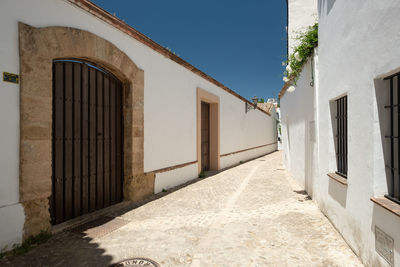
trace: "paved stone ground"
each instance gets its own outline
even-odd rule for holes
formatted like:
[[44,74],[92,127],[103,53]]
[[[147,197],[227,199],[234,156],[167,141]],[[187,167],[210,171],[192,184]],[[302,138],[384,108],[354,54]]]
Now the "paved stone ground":
[[118,220],[126,220],[127,224],[112,232],[100,237],[89,236],[83,237],[75,233],[65,232],[53,236],[50,240],[21,256],[0,261],[0,266],[107,266],[120,260],[133,257],[145,257],[155,260],[162,266],[328,266],[361,266],[360,262],[341,237],[312,201],[300,192],[294,192],[300,190],[283,168],[280,152],[276,152],[204,179],[136,208],[123,211],[113,211],[109,215],[117,216]]

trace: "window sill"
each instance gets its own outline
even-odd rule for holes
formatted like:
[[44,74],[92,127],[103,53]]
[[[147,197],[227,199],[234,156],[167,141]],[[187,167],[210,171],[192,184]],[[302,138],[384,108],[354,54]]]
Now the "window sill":
[[400,205],[390,200],[383,196],[378,196],[376,197],[371,197],[371,201],[387,210],[392,213],[400,217]]
[[332,172],[331,172],[326,175],[330,176],[328,177],[331,178],[336,181],[342,184],[343,185],[347,186],[347,179],[340,175],[336,173]]
[[328,173],[327,175],[334,180],[346,186],[347,186],[347,179],[340,175],[335,173]]

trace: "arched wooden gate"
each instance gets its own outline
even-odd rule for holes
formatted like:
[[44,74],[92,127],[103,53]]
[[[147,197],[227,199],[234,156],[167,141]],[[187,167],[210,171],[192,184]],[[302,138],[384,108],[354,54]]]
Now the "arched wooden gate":
[[108,206],[122,201],[123,169],[123,132],[122,83],[110,73],[92,63],[73,59],[53,60],[53,126],[52,157],[53,163],[51,211],[52,224],[57,224],[70,219]]

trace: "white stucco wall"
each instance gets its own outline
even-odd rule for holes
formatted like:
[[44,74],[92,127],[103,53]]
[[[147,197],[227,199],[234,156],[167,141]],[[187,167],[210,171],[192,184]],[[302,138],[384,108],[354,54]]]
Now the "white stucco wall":
[[[388,82],[382,81],[383,77],[400,69],[400,52],[398,39],[393,34],[400,31],[400,1],[389,1],[359,0],[347,1],[319,0],[319,28],[318,69],[314,94],[314,119],[316,123],[316,155],[317,165],[312,176],[313,184],[313,199],[340,232],[351,247],[367,266],[388,266],[387,262],[375,251],[375,225],[394,239],[394,265],[400,267],[400,218],[370,201],[372,196],[381,196],[387,192],[384,155],[385,140],[381,135],[388,134],[381,130],[390,118],[382,116],[383,107],[389,100],[384,90],[389,90]],[[298,109],[299,117],[292,122],[290,114],[294,114],[293,106],[296,101],[303,102],[307,95],[300,95],[299,88],[292,94],[286,94],[281,101],[282,118],[286,119],[284,113],[289,114],[289,140],[284,134],[284,142],[290,142],[290,148],[285,148],[287,156],[286,162],[295,178],[302,183],[303,166],[309,164],[302,159],[304,150],[304,137],[298,138],[292,131],[300,133],[305,126],[296,124],[305,120],[312,114],[312,110]],[[347,187],[328,177],[327,173],[336,171],[334,139],[332,124],[335,115],[331,112],[330,101],[344,95],[348,96],[348,168]]]
[[[375,266],[387,264],[375,251],[375,241],[374,230],[376,225],[392,237],[395,241],[395,265],[400,267],[400,218],[393,214],[375,205],[369,200],[372,196],[386,194],[386,178],[385,174],[380,126],[376,95],[378,90],[385,90],[385,88],[377,88],[374,83],[375,79],[400,67],[400,54],[399,43],[392,34],[400,31],[400,18],[397,14],[400,10],[400,1],[391,1],[357,0],[353,1],[336,1],[333,6],[327,1],[321,1],[320,6],[319,42],[320,68],[320,86],[321,90],[319,98],[320,107],[318,111],[320,123],[320,140],[319,153],[321,172],[319,188],[321,194],[318,200],[322,208],[352,247],[365,263]],[[332,181],[322,176],[335,166],[332,141],[331,118],[328,104],[330,100],[343,94],[348,94],[348,188],[339,188],[333,191]]]
[[292,54],[293,49],[298,42],[295,38],[298,36],[298,32],[304,32],[307,28],[309,26],[313,25],[317,20],[318,14],[318,10],[317,8],[318,4],[318,0],[288,0],[289,9],[288,12],[288,34],[289,50],[289,54]]
[[[37,27],[56,26],[66,26],[89,31],[111,42],[128,55],[140,69],[144,69],[144,171],[147,172],[197,160],[196,145],[196,91],[198,87],[220,97],[220,153],[224,154],[275,142],[275,119],[257,110],[245,114],[245,105],[243,101],[153,50],[72,4],[63,0],[2,0],[0,14],[0,70],[19,74],[18,21]],[[0,248],[21,238],[24,217],[20,205],[18,192],[19,166],[19,86],[0,81],[0,120],[2,127],[0,134],[0,145],[2,149],[0,153],[0,214],[12,214],[7,218],[15,218],[14,241],[6,241],[0,235]],[[156,193],[160,188],[174,186],[197,176],[197,164],[167,173],[156,175]],[[251,155],[245,153],[228,162],[223,162],[224,166],[248,159]],[[0,226],[2,227],[8,224],[1,215]]]
[[[303,70],[295,86],[296,90],[293,92],[286,92],[280,101],[282,129],[282,142],[284,162],[285,166],[292,174],[299,184],[303,186],[312,197],[313,191],[313,178],[316,171],[316,125],[314,113],[314,108],[315,94],[317,90],[317,85],[315,82],[316,73],[318,68],[317,64],[318,60],[317,49],[316,49],[312,60],[310,58],[303,68]],[[314,87],[310,84],[313,80],[314,76]]]

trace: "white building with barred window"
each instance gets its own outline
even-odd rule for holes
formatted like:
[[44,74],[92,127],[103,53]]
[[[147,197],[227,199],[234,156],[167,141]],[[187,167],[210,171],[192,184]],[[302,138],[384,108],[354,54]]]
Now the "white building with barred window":
[[280,100],[282,131],[282,141],[285,165],[292,175],[304,188],[345,239],[366,266],[400,266],[400,145],[399,140],[400,130],[400,43],[398,36],[400,29],[400,1],[355,0],[351,1],[337,0],[288,0],[289,17],[288,34],[290,53],[296,45],[295,32],[312,25],[317,17],[319,25],[318,36],[318,45],[313,55],[304,66],[293,92],[286,91],[290,84],[285,84],[280,93]]

